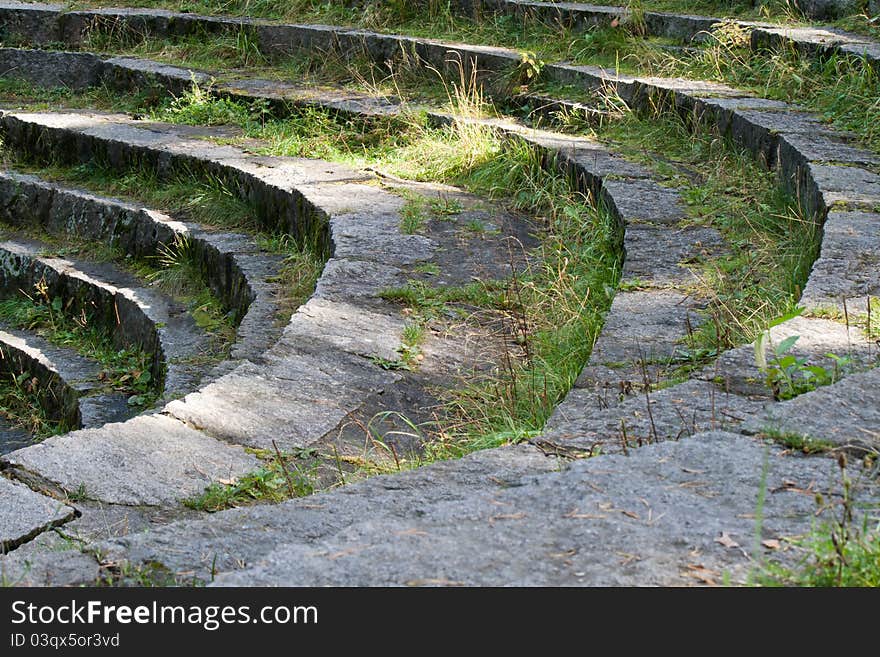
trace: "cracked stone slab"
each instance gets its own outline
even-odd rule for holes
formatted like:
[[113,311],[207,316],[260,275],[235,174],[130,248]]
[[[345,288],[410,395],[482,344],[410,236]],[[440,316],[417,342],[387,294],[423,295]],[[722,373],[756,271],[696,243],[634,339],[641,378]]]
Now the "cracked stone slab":
[[520,486],[538,474],[558,470],[560,463],[526,444],[477,452],[455,461],[445,461],[395,475],[375,477],[340,488],[329,496],[321,495],[301,498],[290,505],[263,505],[220,512],[198,519],[181,521],[104,542],[98,546],[109,560],[136,563],[160,563],[174,572],[181,572],[208,581],[213,568],[222,571],[252,565],[276,547],[286,542],[300,538],[329,536],[376,512],[394,517],[403,517],[429,511],[432,504],[447,501],[453,504],[478,490],[493,493]]
[[864,307],[866,297],[880,295],[880,214],[857,212],[839,212],[831,211],[825,220],[820,255],[814,263],[800,303],[812,308],[834,307],[843,312],[843,304],[847,303],[849,312]]
[[5,455],[2,460],[3,467],[12,470],[17,477],[37,487],[84,494],[88,499],[123,505],[165,506],[179,504],[183,499],[200,493],[212,482],[234,479],[256,469],[260,462],[240,447],[227,445],[190,428],[178,421],[162,415],[146,415],[121,423],[109,424],[97,429],[86,429],[47,439],[41,443]]
[[628,449],[658,441],[677,440],[705,431],[734,429],[764,407],[762,403],[724,392],[710,383],[692,380],[674,386],[631,397],[617,405],[606,409],[593,390],[573,389],[562,403],[558,405],[546,426],[544,433],[532,442],[553,453],[557,446],[562,453],[571,448],[593,454],[618,453],[624,451],[624,439]]
[[21,483],[14,482],[0,475],[0,554],[13,549],[33,538],[44,531],[74,518],[76,513],[75,509],[59,501],[36,492]]
[[[439,585],[671,585],[698,584],[700,574],[719,584],[727,578],[736,583],[744,582],[753,566],[749,552],[759,540],[806,534],[816,521],[814,496],[792,492],[787,482],[821,491],[828,498],[841,491],[831,458],[784,455],[783,450],[740,435],[715,431],[677,442],[666,442],[636,450],[629,456],[611,455],[578,461],[561,472],[535,475],[508,489],[476,489],[456,500],[434,499],[386,510],[382,499],[372,500],[353,522],[330,524],[343,503],[342,491],[275,508],[289,525],[287,538],[242,571],[221,573],[214,585]],[[760,536],[756,536],[754,515],[763,484],[765,498]],[[867,482],[856,496],[865,502],[877,498],[877,490]],[[791,551],[760,554],[790,562],[798,557]],[[725,536],[737,545],[721,544]]]
[[794,398],[769,407],[765,415],[752,419],[743,426],[745,430],[757,433],[769,430],[806,436],[838,446],[846,446],[876,454],[880,451],[880,367],[868,371],[852,375],[833,385],[822,387]]

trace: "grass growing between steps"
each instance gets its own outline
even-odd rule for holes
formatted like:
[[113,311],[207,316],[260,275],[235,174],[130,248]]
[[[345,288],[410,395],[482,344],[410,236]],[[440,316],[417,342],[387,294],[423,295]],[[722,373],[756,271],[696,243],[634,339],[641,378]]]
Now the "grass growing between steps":
[[787,540],[791,548],[802,556],[796,565],[791,566],[772,561],[761,565],[753,578],[755,584],[762,586],[838,587],[880,587],[880,517],[877,505],[865,506],[856,504],[854,492],[862,477],[869,476],[870,468],[875,468],[876,454],[865,459],[865,471],[852,478],[845,454],[841,453],[838,458],[843,491],[842,500],[826,499],[816,492],[817,516],[827,519],[815,523],[809,534]]
[[64,422],[55,420],[47,416],[40,402],[43,393],[39,388],[39,384],[26,371],[15,374],[10,372],[3,372],[0,376],[0,415],[13,426],[21,428],[37,440],[67,432],[73,429]]
[[15,328],[35,332],[54,344],[72,349],[83,356],[96,361],[101,365],[100,383],[115,391],[129,395],[129,403],[135,408],[145,408],[157,398],[156,383],[150,373],[151,355],[135,348],[119,349],[115,347],[109,333],[84,314],[77,316],[67,312],[61,299],[49,297],[39,286],[29,294],[0,301],[0,322]]
[[[83,165],[37,164],[7,153],[8,164],[48,180],[80,187],[101,195],[142,203],[148,207],[163,211],[177,220],[192,222],[204,228],[238,231],[253,237],[259,248],[283,258],[272,281],[278,284],[279,323],[286,323],[290,316],[311,294],[328,256],[325,245],[318,235],[295,239],[281,232],[270,233],[262,229],[256,207],[240,197],[219,180],[190,174],[180,174],[163,181],[147,169],[120,170],[96,161]],[[191,245],[184,240],[167,246],[153,258],[136,261],[101,245],[78,242],[74,249],[83,257],[112,260],[150,282],[188,306],[200,327],[217,336],[217,353],[222,354],[234,339],[236,327],[241,318],[234,315],[211,290]],[[73,249],[75,240],[66,236],[66,249]]]
[[693,223],[715,228],[723,235],[727,252],[707,255],[687,264],[695,276],[690,291],[709,300],[705,322],[694,330],[683,352],[698,360],[715,355],[728,348],[753,341],[773,320],[794,310],[818,250],[818,230],[814,223],[804,217],[793,198],[781,189],[774,174],[759,167],[748,154],[709,133],[693,133],[676,117],[645,117],[629,114],[599,131],[597,136],[621,153],[653,170],[661,181],[678,189]]

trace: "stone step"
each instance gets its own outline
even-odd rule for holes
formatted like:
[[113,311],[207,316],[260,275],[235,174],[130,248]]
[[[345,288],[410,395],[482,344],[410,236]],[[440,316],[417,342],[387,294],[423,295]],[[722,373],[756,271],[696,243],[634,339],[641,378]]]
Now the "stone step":
[[119,421],[130,417],[132,413],[127,403],[127,396],[107,390],[107,385],[100,380],[101,366],[98,362],[80,355],[72,349],[54,345],[32,332],[19,331],[0,324],[0,353],[4,359],[0,367],[7,375],[16,376],[24,372],[38,381],[39,399],[41,407],[50,419],[61,422],[74,429],[100,426],[108,421]]
[[35,492],[0,475],[0,498],[3,502],[0,506],[0,554],[4,554],[16,548],[46,530],[75,518],[76,513],[73,508],[57,500]]
[[58,236],[71,235],[78,239],[107,242],[124,253],[141,258],[155,256],[178,239],[186,239],[212,290],[235,315],[238,321],[236,341],[231,354],[233,358],[257,358],[277,336],[279,331],[274,327],[274,317],[278,312],[276,299],[277,285],[270,280],[276,275],[281,257],[263,252],[251,236],[233,232],[205,228],[190,222],[182,222],[156,210],[42,180],[36,176],[6,171],[0,173],[0,219],[9,225],[30,228],[38,226],[50,234]]
[[836,447],[846,448],[860,455],[867,453],[876,456],[880,451],[880,405],[877,400],[880,389],[880,367],[852,375],[833,385],[822,387],[794,398],[769,407],[765,414],[750,419],[743,427],[748,432],[801,436]]
[[202,374],[198,367],[185,364],[184,360],[200,354],[206,343],[206,337],[185,309],[162,294],[142,286],[138,280],[108,263],[85,263],[64,258],[44,257],[40,254],[53,251],[51,246],[29,239],[17,238],[0,243],[0,277],[0,288],[7,297],[15,296],[44,281],[49,298],[61,298],[66,313],[83,313],[108,329],[119,349],[136,345],[152,356],[152,372],[154,380],[163,382],[165,394],[171,395],[194,388]]
[[[401,474],[374,478],[336,491],[278,505],[224,511],[198,521],[180,521],[145,534],[116,539],[101,546],[102,554],[111,561],[160,565],[190,581],[193,577],[220,585],[667,585],[744,582],[756,559],[775,558],[790,562],[798,557],[791,551],[771,552],[758,541],[808,533],[815,521],[815,491],[832,500],[841,493],[840,479],[828,457],[802,457],[736,434],[712,432],[676,442],[661,443],[633,451],[629,456],[609,455],[579,461],[556,473],[549,458],[537,463],[520,448],[493,450]],[[856,494],[861,501],[877,499],[877,487],[865,479]],[[499,476],[498,460],[515,455],[521,465]],[[755,533],[759,494],[765,486],[760,536]]]
[[37,490],[113,504],[136,506],[166,506],[180,504],[182,500],[200,494],[209,484],[220,481],[232,481],[258,468],[260,461],[240,447],[224,444],[165,415],[142,415],[122,423],[111,423],[95,429],[86,429],[46,439],[41,443],[4,455],[0,468]]
[[765,401],[761,399],[752,399],[728,392],[721,387],[705,381],[690,380],[685,382],[645,393],[626,395],[623,401],[616,399],[596,399],[594,391],[577,388],[570,391],[564,402],[558,405],[540,436],[531,442],[550,454],[578,456],[620,453],[658,442],[679,440],[702,432],[716,430],[735,430],[744,422],[763,409]]

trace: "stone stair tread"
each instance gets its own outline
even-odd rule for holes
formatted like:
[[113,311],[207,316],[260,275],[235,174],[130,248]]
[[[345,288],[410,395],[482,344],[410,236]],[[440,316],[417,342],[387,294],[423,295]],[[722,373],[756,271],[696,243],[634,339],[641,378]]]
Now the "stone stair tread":
[[682,341],[688,334],[688,326],[697,327],[701,321],[695,310],[702,305],[699,301],[672,289],[648,289],[617,292],[615,296],[587,365],[576,383],[575,387],[611,387],[616,389],[619,382],[628,381],[639,383],[643,381],[642,364],[650,370],[656,365],[664,366],[675,360]]
[[0,506],[0,554],[13,549],[49,528],[62,524],[75,516],[75,510],[64,503],[36,492],[24,485],[0,476],[0,498],[3,502]]
[[258,468],[259,461],[240,447],[227,445],[190,428],[178,421],[164,415],[143,415],[122,423],[110,424],[94,429],[86,429],[47,439],[40,443],[5,455],[2,459],[3,467],[12,469],[17,477],[35,486],[61,490],[69,494],[80,493],[88,498],[112,504],[158,506],[178,505],[183,499],[201,493],[211,482],[232,480]]
[[222,440],[257,448],[273,449],[273,440],[282,451],[310,446],[331,431],[351,412],[357,409],[366,395],[390,385],[399,377],[395,373],[382,370],[365,358],[347,355],[328,345],[314,354],[302,353],[302,344],[291,345],[291,352],[282,357],[267,355],[267,363],[259,365],[247,362],[203,388],[167,405],[165,412]]
[[602,408],[594,390],[575,389],[571,391],[563,404],[559,405],[545,427],[544,432],[535,441],[551,452],[559,446],[563,453],[568,447],[594,454],[619,453],[624,451],[623,442],[625,434],[627,441],[627,449],[657,441],[677,440],[706,431],[719,430],[733,430],[763,408],[763,402],[727,393],[711,383],[692,380],[669,387],[633,396],[609,408]]
[[769,407],[765,414],[754,417],[743,425],[744,430],[757,433],[771,431],[810,437],[840,447],[851,447],[857,451],[877,454],[880,450],[880,404],[877,399],[880,388],[880,367],[852,375],[832,385],[822,387]]
[[[755,543],[755,512],[765,461],[767,494],[763,512],[763,538],[776,538],[808,532],[814,521],[814,497],[786,492],[784,481],[794,481],[806,487],[813,481],[821,491],[840,490],[826,457],[783,456],[782,450],[736,434],[714,432],[675,442],[650,445],[627,456],[611,455],[579,461],[558,473],[527,466],[525,473],[500,482],[486,462],[496,450],[398,475],[379,477],[332,492],[268,507],[257,507],[221,512],[200,521],[171,524],[144,535],[124,537],[101,546],[110,559],[156,563],[207,579],[212,562],[218,571],[216,585],[412,585],[448,582],[470,585],[662,585],[699,583],[688,573],[712,571],[720,584],[727,573],[734,582],[744,581],[751,564],[748,552]],[[716,541],[725,533],[742,547],[725,547]],[[449,476],[454,472],[472,479],[469,486]],[[867,499],[876,498],[877,490],[859,491]]]
[[20,349],[25,350],[57,373],[65,382],[81,392],[91,390],[99,385],[98,376],[102,368],[98,362],[81,355],[71,348],[54,344],[42,337],[30,331],[19,330],[8,326],[0,322],[0,344],[11,344]]
[[844,302],[848,303],[848,310],[863,310],[866,297],[880,297],[880,256],[877,249],[880,244],[880,214],[863,212],[848,212],[830,211],[823,225],[823,236],[820,254],[814,263],[801,302],[808,307],[815,308],[835,307],[842,312]]

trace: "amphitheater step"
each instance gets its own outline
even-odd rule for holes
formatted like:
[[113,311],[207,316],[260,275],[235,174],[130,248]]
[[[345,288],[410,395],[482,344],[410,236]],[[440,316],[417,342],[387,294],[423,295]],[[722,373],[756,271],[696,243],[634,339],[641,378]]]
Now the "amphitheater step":
[[[798,457],[743,436],[712,431],[686,440],[651,445],[626,455],[608,455],[577,462],[559,473],[535,469],[530,456],[526,472],[499,477],[493,461],[509,451],[496,450],[394,476],[380,477],[330,493],[278,505],[222,512],[201,521],[175,523],[150,533],[121,538],[100,546],[110,561],[164,566],[174,573],[211,581],[211,564],[216,564],[216,585],[634,585],[657,585],[744,582],[755,562],[767,556],[761,540],[774,540],[807,532],[815,519],[814,495],[797,492],[814,489],[829,497],[840,492],[839,478],[831,473],[832,460],[822,457]],[[755,516],[762,485],[766,486],[760,537],[755,535]],[[866,482],[859,499],[876,499],[877,489]],[[773,556],[790,561],[797,556],[785,551]]]
[[878,454],[880,450],[880,408],[877,403],[877,392],[880,388],[880,367],[850,376],[834,385],[823,387],[770,407],[766,413],[749,420],[743,428],[748,431],[800,436],[810,438],[820,445],[824,444],[851,449],[858,454]]
[[763,409],[763,401],[750,399],[726,392],[722,388],[711,383],[693,380],[680,384],[630,397],[621,402],[615,400],[596,400],[593,390],[573,389],[552,415],[540,437],[533,439],[533,443],[549,453],[579,456],[624,452],[651,443],[685,438],[705,431],[718,430],[734,430],[744,421]]
[[231,481],[259,467],[259,461],[240,447],[226,445],[164,415],[143,415],[122,423],[108,424],[98,429],[86,429],[47,439],[40,443],[5,455],[0,463],[5,471],[36,489],[114,504],[141,506],[171,506],[200,493],[212,482]]
[[128,396],[111,392],[101,380],[102,366],[98,362],[84,357],[71,349],[57,346],[32,333],[15,330],[0,324],[0,352],[4,356],[3,369],[12,368],[8,373],[14,376],[26,371],[40,382],[42,409],[54,419],[60,420],[72,428],[86,428],[100,426],[109,421],[119,421],[131,416],[132,411],[127,402]]
[[163,246],[173,245],[177,239],[186,239],[191,246],[209,285],[217,297],[240,318],[236,339],[231,351],[232,358],[257,358],[279,334],[274,321],[278,312],[277,287],[271,280],[277,273],[282,256],[265,253],[251,236],[202,227],[191,222],[182,222],[158,211],[43,180],[35,176],[6,171],[0,173],[0,218],[9,225],[29,229],[39,227],[51,235],[62,237],[69,235],[84,241],[107,242],[124,254],[142,258],[149,258],[161,254]]
[[0,508],[0,555],[10,551],[44,531],[72,519],[75,515],[75,509],[59,501],[33,491],[23,485],[0,476],[0,499],[4,500]]
[[203,374],[201,367],[187,364],[185,359],[199,354],[207,343],[204,335],[184,308],[160,293],[146,288],[134,277],[108,263],[85,263],[65,258],[43,257],[42,253],[54,251],[51,246],[31,239],[17,238],[0,243],[2,287],[7,297],[18,295],[22,289],[29,291],[42,282],[46,284],[48,297],[61,299],[66,311],[91,315],[110,330],[117,347],[138,346],[153,357],[152,371],[155,380],[164,380],[164,393],[170,395],[194,388]]

